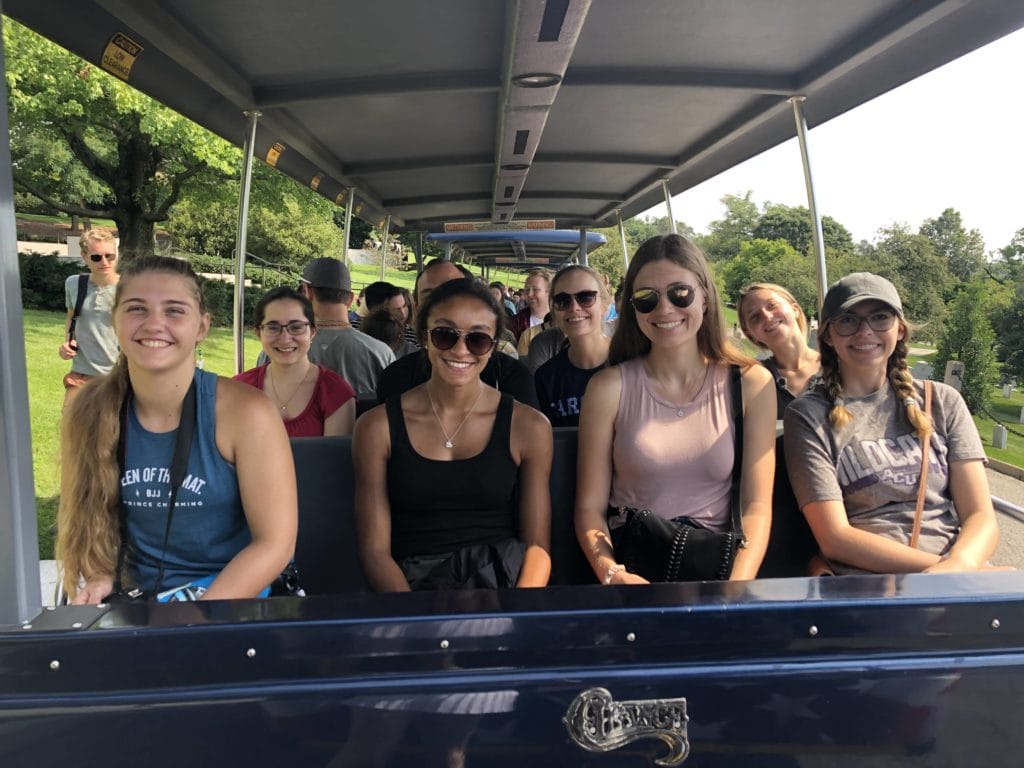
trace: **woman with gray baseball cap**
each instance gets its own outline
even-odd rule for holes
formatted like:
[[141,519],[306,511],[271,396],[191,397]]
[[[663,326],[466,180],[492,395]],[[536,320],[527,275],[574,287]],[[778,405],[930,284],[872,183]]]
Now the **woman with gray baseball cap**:
[[[821,549],[823,574],[965,571],[985,569],[997,543],[998,532],[984,468],[985,455],[975,426],[960,394],[952,387],[932,382],[932,401],[928,409],[924,383],[913,380],[907,367],[909,329],[896,288],[884,278],[867,272],[848,275],[831,286],[823,303],[818,334],[823,379],[791,404],[785,412],[785,448],[787,465],[795,495]],[[922,512],[917,514],[919,483],[925,479]],[[922,448],[927,444],[928,468],[923,472]]]

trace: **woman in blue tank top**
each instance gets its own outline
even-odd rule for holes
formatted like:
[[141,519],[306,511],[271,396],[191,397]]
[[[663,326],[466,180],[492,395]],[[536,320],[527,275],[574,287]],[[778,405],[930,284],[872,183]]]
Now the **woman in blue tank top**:
[[417,329],[431,366],[430,380],[368,412],[357,421],[353,441],[353,457],[356,473],[356,511],[361,559],[368,581],[376,591],[407,591],[411,589],[545,586],[550,575],[550,511],[549,478],[553,451],[550,425],[542,414],[481,382],[480,373],[489,361],[502,327],[502,312],[485,286],[460,278],[435,288],[418,311]]
[[[112,374],[89,383],[65,412],[63,421],[61,499],[59,513],[58,556],[63,562],[65,588],[76,604],[100,602],[112,592],[116,580],[150,594],[207,576],[215,576],[202,597],[209,599],[254,597],[267,588],[293,555],[297,526],[297,499],[292,458],[283,424],[266,396],[248,386],[195,369],[195,346],[207,335],[210,323],[197,277],[186,261],[145,256],[124,267],[115,298],[113,320],[122,353]],[[194,428],[182,483],[177,487],[169,531],[170,474],[187,392],[195,386]]]

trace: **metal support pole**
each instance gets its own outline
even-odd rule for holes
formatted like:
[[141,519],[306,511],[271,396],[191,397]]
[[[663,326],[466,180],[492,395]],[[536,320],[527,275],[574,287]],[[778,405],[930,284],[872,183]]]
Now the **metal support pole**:
[[239,208],[238,227],[236,235],[236,261],[233,316],[233,333],[235,352],[235,374],[240,373],[245,369],[244,360],[244,296],[248,211],[250,195],[254,146],[258,119],[262,114],[256,110],[243,112],[248,119],[248,127],[243,152],[243,162]]
[[624,270],[628,270],[629,264],[629,257],[626,238],[620,210],[616,209],[615,214],[624,264]]
[[380,280],[384,282],[385,276],[386,262],[388,250],[388,241],[391,219],[391,215],[387,214],[385,219],[382,243],[382,249],[380,271]]
[[415,251],[416,270],[419,275],[423,270],[424,232],[417,232]]
[[670,225],[670,232],[673,234],[677,234],[677,228],[675,219],[673,214],[671,202],[671,195],[667,179],[662,179],[662,185],[663,193]]
[[[14,207],[14,192],[12,179],[6,91],[4,83],[0,81],[0,626],[21,624],[39,613],[41,606],[41,598],[32,448],[26,366],[24,326]],[[46,350],[47,356],[55,351],[55,346]],[[0,72],[5,63],[0,54]]]
[[344,241],[342,255],[342,262],[349,267],[349,253],[351,226],[353,209],[355,206],[356,188],[352,187],[348,187],[346,197],[346,207],[344,229]]
[[801,96],[793,96],[789,100],[793,108],[793,112],[801,154],[809,208],[811,219],[813,244],[817,269],[818,285],[818,306],[821,307],[828,286],[824,247],[823,233],[821,219],[818,212],[814,190],[807,138],[807,127],[802,106],[807,97]]
[[581,226],[579,229],[579,243],[578,264],[585,266],[589,266],[587,247],[587,227]]
[[452,261],[452,250],[453,246],[451,241],[446,241],[444,245],[444,261]]

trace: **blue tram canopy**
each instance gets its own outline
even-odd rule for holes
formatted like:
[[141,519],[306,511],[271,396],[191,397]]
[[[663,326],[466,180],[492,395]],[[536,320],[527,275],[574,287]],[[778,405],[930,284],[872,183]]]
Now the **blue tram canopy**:
[[[430,234],[427,239],[441,243],[451,243],[453,251],[460,252],[478,265],[497,266],[505,268],[543,266],[557,267],[578,258],[580,247],[580,234],[577,230],[554,229],[516,230],[498,230],[460,231]],[[604,235],[594,232],[586,232],[587,253],[591,253],[608,241]]]

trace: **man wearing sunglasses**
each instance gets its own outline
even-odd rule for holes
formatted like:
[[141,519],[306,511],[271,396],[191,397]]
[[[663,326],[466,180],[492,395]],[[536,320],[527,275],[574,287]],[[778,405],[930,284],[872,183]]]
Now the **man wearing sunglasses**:
[[116,286],[118,281],[116,240],[109,231],[92,229],[84,232],[79,241],[82,260],[89,269],[89,274],[69,276],[64,284],[67,313],[65,340],[57,350],[61,358],[72,361],[71,371],[64,376],[65,402],[83,385],[93,377],[107,374],[113,367],[119,355],[119,349],[112,323],[112,311]]
[[[503,392],[507,392],[518,401],[536,408],[537,404],[536,392],[531,374],[524,364],[506,354],[492,354],[481,374],[481,381]],[[422,350],[401,357],[383,372],[377,390],[377,401],[383,402],[390,397],[405,392],[431,378],[426,350]],[[466,277],[473,278],[472,274],[455,264],[441,259],[436,259],[427,264],[416,280],[414,291],[414,311],[418,311],[431,291],[446,282]]]

